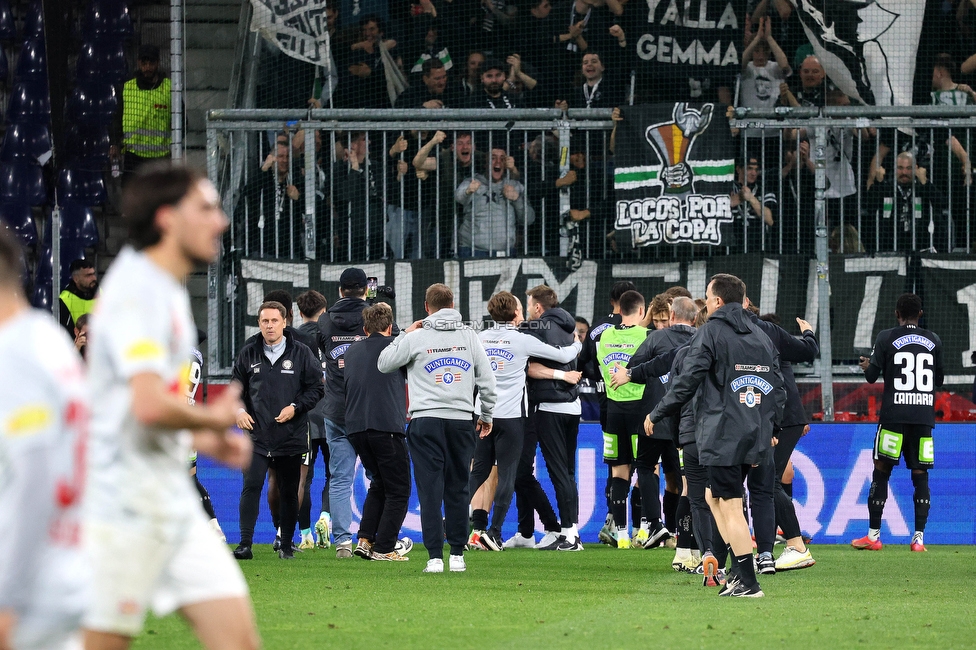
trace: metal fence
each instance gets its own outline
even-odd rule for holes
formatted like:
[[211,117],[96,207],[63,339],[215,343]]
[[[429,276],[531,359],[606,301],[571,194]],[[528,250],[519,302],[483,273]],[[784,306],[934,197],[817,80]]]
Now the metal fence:
[[[730,122],[740,146],[733,197],[737,218],[723,235],[723,247],[659,246],[624,250],[617,245],[614,227],[612,120],[609,110],[530,109],[497,111],[447,110],[216,110],[207,115],[208,171],[220,190],[231,224],[221,260],[210,269],[210,375],[226,373],[234,350],[220,338],[244,328],[231,307],[239,290],[231,261],[243,259],[369,264],[391,259],[567,257],[571,269],[586,259],[635,263],[695,259],[733,254],[802,255],[816,261],[819,296],[829,296],[829,253],[880,255],[921,251],[970,253],[973,242],[971,169],[969,162],[975,118],[972,109],[934,106],[882,109],[850,107],[780,109],[763,113],[739,108]],[[818,364],[825,420],[833,416],[830,300],[818,301],[822,359]]]

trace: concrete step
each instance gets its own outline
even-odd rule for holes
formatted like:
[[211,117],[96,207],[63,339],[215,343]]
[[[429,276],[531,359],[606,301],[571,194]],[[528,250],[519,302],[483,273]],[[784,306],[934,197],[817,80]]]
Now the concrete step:
[[221,89],[226,90],[229,86],[231,73],[235,59],[235,51],[231,49],[201,49],[187,48],[185,56],[185,81],[187,90],[200,90]]
[[[215,2],[207,2],[203,3],[189,3],[185,6],[184,15],[185,22],[238,23],[243,5],[241,2],[223,4]],[[169,3],[139,7],[134,14],[143,22],[170,22],[170,10]]]
[[185,45],[187,49],[232,49],[236,46],[238,39],[238,26],[236,22],[232,23],[209,23],[203,22],[186,24],[184,36],[186,41]]

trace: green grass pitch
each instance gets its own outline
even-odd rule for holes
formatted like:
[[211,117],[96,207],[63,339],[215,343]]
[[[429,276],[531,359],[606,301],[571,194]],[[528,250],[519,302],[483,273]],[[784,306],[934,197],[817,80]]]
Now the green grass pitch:
[[[527,549],[466,553],[467,573],[422,574],[427,552],[418,542],[406,563],[336,560],[334,549],[306,551],[291,562],[279,560],[267,546],[254,546],[255,560],[240,563],[250,586],[262,639],[267,649],[358,648],[804,648],[970,648],[976,646],[976,615],[973,608],[976,550],[969,546],[929,546],[927,554],[911,554],[906,546],[886,546],[882,552],[857,551],[842,546],[811,546],[818,564],[807,569],[762,577],[765,599],[729,599],[716,597],[717,589],[703,589],[699,578],[671,570],[672,550],[619,550],[591,544],[581,553],[544,552]],[[176,616],[149,620],[134,647],[141,649],[198,647],[186,625]]]

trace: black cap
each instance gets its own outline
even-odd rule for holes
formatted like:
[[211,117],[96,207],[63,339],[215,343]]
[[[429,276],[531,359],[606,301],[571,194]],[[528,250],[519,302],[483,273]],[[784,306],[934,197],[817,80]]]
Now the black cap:
[[495,58],[486,60],[482,66],[480,71],[482,74],[491,70],[496,69],[502,71],[503,73],[507,72],[507,68],[504,63],[499,59],[493,59]]
[[138,53],[138,59],[156,62],[158,63],[160,59],[160,50],[158,46],[150,44],[145,44],[140,47]]
[[344,270],[340,276],[339,283],[341,288],[365,288],[367,283],[367,278],[363,270],[358,268],[352,267]]

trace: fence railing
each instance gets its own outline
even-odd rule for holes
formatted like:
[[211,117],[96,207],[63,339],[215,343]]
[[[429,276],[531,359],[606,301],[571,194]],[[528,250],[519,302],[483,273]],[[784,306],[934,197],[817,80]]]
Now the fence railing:
[[[210,269],[210,375],[226,374],[244,327],[234,260],[294,261],[315,260],[328,264],[383,265],[385,260],[565,257],[572,272],[586,259],[655,264],[737,254],[806,256],[816,263],[819,296],[829,296],[829,254],[970,253],[973,246],[971,136],[976,120],[971,107],[898,107],[829,107],[822,109],[780,109],[763,113],[739,108],[729,124],[738,135],[739,152],[733,197],[737,218],[722,235],[723,247],[661,246],[623,250],[614,233],[612,117],[609,110],[530,109],[495,111],[457,110],[215,110],[208,114],[208,173],[218,186],[231,222],[221,261]],[[825,420],[833,416],[830,300],[819,300],[820,371]]]

